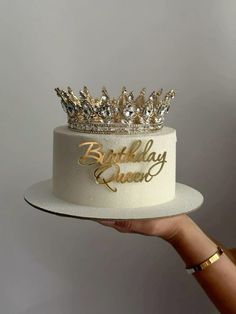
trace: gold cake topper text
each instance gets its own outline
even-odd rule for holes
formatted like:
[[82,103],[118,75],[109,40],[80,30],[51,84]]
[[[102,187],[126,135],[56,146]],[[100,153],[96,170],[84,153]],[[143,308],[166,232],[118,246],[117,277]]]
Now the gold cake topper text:
[[[161,172],[167,160],[166,161],[167,152],[158,153],[151,150],[154,141],[150,138],[145,145],[143,151],[141,148],[142,144],[142,140],[136,140],[128,147],[125,146],[118,151],[117,152],[110,148],[106,153],[103,149],[103,145],[95,141],[81,143],[78,147],[86,147],[86,150],[83,155],[79,157],[78,162],[81,165],[97,165],[97,166],[93,173],[96,184],[104,184],[110,191],[116,192],[117,188],[112,186],[112,182],[120,183],[145,182],[149,182]],[[121,171],[120,163],[131,163],[144,162],[152,164],[145,173],[139,171],[133,172],[130,171],[125,173]]]

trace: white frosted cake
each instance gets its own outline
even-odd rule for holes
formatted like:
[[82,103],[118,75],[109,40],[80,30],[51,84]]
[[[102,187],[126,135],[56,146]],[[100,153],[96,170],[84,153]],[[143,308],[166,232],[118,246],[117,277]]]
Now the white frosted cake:
[[58,127],[54,129],[53,164],[53,192],[55,196],[68,202],[81,205],[110,208],[135,208],[155,205],[171,201],[175,197],[176,171],[176,130],[163,126],[164,114],[168,111],[170,99],[174,97],[173,90],[166,94],[162,100],[160,99],[161,91],[152,93],[148,100],[144,100],[144,88],[136,99],[124,89],[118,100],[110,99],[105,88],[100,99],[93,99],[85,86],[79,97],[75,96],[69,87],[67,92],[58,88],[56,90],[61,99],[63,108],[68,113],[68,125]]

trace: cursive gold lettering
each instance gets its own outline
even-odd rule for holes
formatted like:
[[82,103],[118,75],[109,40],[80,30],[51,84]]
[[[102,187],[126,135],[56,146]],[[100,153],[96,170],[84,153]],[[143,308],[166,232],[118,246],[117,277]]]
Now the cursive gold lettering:
[[[150,138],[147,142],[143,150],[140,149],[142,144],[142,140],[137,140],[132,143],[129,148],[124,147],[120,150],[115,152],[112,148],[105,152],[103,150],[103,145],[97,142],[85,142],[80,144],[79,147],[86,147],[86,150],[83,155],[79,157],[78,163],[82,165],[90,165],[97,164],[98,166],[94,171],[94,175],[96,183],[105,185],[110,191],[116,192],[117,188],[112,186],[112,182],[121,183],[121,184],[128,183],[149,182],[161,172],[166,162],[167,152],[159,153],[151,150],[154,141]],[[121,172],[119,164],[122,163],[129,163],[131,162],[135,163],[138,162],[153,163],[145,173],[140,171],[134,172]]]

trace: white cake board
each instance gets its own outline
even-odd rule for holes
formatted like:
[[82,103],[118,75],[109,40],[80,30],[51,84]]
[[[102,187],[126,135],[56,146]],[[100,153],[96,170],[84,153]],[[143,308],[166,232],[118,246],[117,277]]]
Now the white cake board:
[[31,186],[25,193],[24,197],[26,202],[38,209],[54,214],[64,216],[77,218],[96,219],[142,219],[157,218],[171,216],[189,212],[198,209],[202,204],[204,199],[201,193],[194,189],[186,185],[180,183],[176,183],[176,193],[175,198],[171,201],[158,205],[146,207],[132,208],[106,208],[94,207],[69,203],[58,198],[52,193],[52,179],[48,180],[42,181]]

